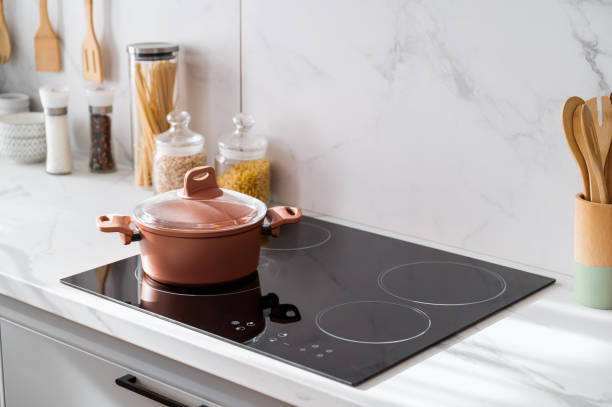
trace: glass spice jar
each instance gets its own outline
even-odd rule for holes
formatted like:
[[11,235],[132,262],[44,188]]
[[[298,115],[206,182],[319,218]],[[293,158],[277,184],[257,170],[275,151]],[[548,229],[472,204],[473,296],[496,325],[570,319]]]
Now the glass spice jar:
[[232,117],[236,129],[233,133],[221,137],[218,143],[219,152],[215,160],[215,169],[218,176],[217,181],[220,187],[245,193],[266,203],[270,200],[270,163],[266,156],[268,143],[265,138],[251,134],[250,132],[255,123],[254,119],[251,115],[240,113]]
[[113,98],[113,90],[99,86],[92,86],[85,89],[89,105],[90,119],[91,141],[89,167],[91,172],[106,172],[113,171],[115,168],[112,151],[111,134],[111,118]]
[[191,131],[188,127],[190,116],[188,112],[182,111],[174,111],[167,114],[167,120],[170,125],[169,130],[155,137],[155,148],[153,160],[153,188],[156,193],[161,193],[183,187],[185,175],[191,168],[206,165],[205,139],[202,135]]

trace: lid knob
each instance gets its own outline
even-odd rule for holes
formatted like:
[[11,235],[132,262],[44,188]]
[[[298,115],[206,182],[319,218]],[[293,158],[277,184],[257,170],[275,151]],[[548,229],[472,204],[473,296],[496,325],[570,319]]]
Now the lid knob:
[[187,199],[199,200],[215,198],[222,195],[223,191],[217,186],[216,175],[213,167],[209,166],[201,166],[190,169],[185,175],[183,190],[179,193],[182,198]]
[[249,131],[253,127],[255,123],[253,116],[243,113],[237,113],[233,118],[233,122],[236,128],[237,132],[245,133]]

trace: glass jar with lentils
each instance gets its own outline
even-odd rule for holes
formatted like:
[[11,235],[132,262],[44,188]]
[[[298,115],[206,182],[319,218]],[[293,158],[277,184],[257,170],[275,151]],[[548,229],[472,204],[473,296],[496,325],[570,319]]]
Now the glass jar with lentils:
[[111,118],[113,98],[113,90],[99,86],[93,86],[86,89],[89,106],[90,118],[91,144],[89,166],[91,172],[106,172],[113,171],[115,168],[112,151],[111,140]]

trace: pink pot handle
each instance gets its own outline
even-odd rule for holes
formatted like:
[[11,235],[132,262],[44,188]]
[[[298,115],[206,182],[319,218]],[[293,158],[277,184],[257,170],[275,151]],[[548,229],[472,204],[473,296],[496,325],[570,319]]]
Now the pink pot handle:
[[301,209],[296,207],[284,206],[276,206],[268,209],[266,215],[270,223],[269,227],[270,229],[270,234],[276,238],[279,234],[280,230],[280,226],[284,224],[295,223],[300,222],[302,215]]
[[120,237],[123,244],[126,245],[130,243],[133,239],[134,232],[130,226],[131,220],[130,216],[108,215],[104,215],[98,217],[96,221],[98,229],[103,232],[108,233],[116,232],[120,233]]
[[202,166],[193,168],[186,173],[184,179],[184,186],[183,190],[179,192],[182,198],[187,199],[211,199],[222,195],[222,190],[218,187],[214,168],[210,166]]

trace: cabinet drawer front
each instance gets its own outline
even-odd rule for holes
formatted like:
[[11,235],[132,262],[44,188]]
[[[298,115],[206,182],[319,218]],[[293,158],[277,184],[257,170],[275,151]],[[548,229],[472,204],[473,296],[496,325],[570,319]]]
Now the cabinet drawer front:
[[126,368],[2,319],[0,334],[2,346],[2,355],[5,399],[6,407],[35,407],[47,405],[55,405],[65,407],[114,407],[119,406],[142,407],[158,407],[164,405],[182,407],[219,406],[158,381],[138,372],[131,372]]

